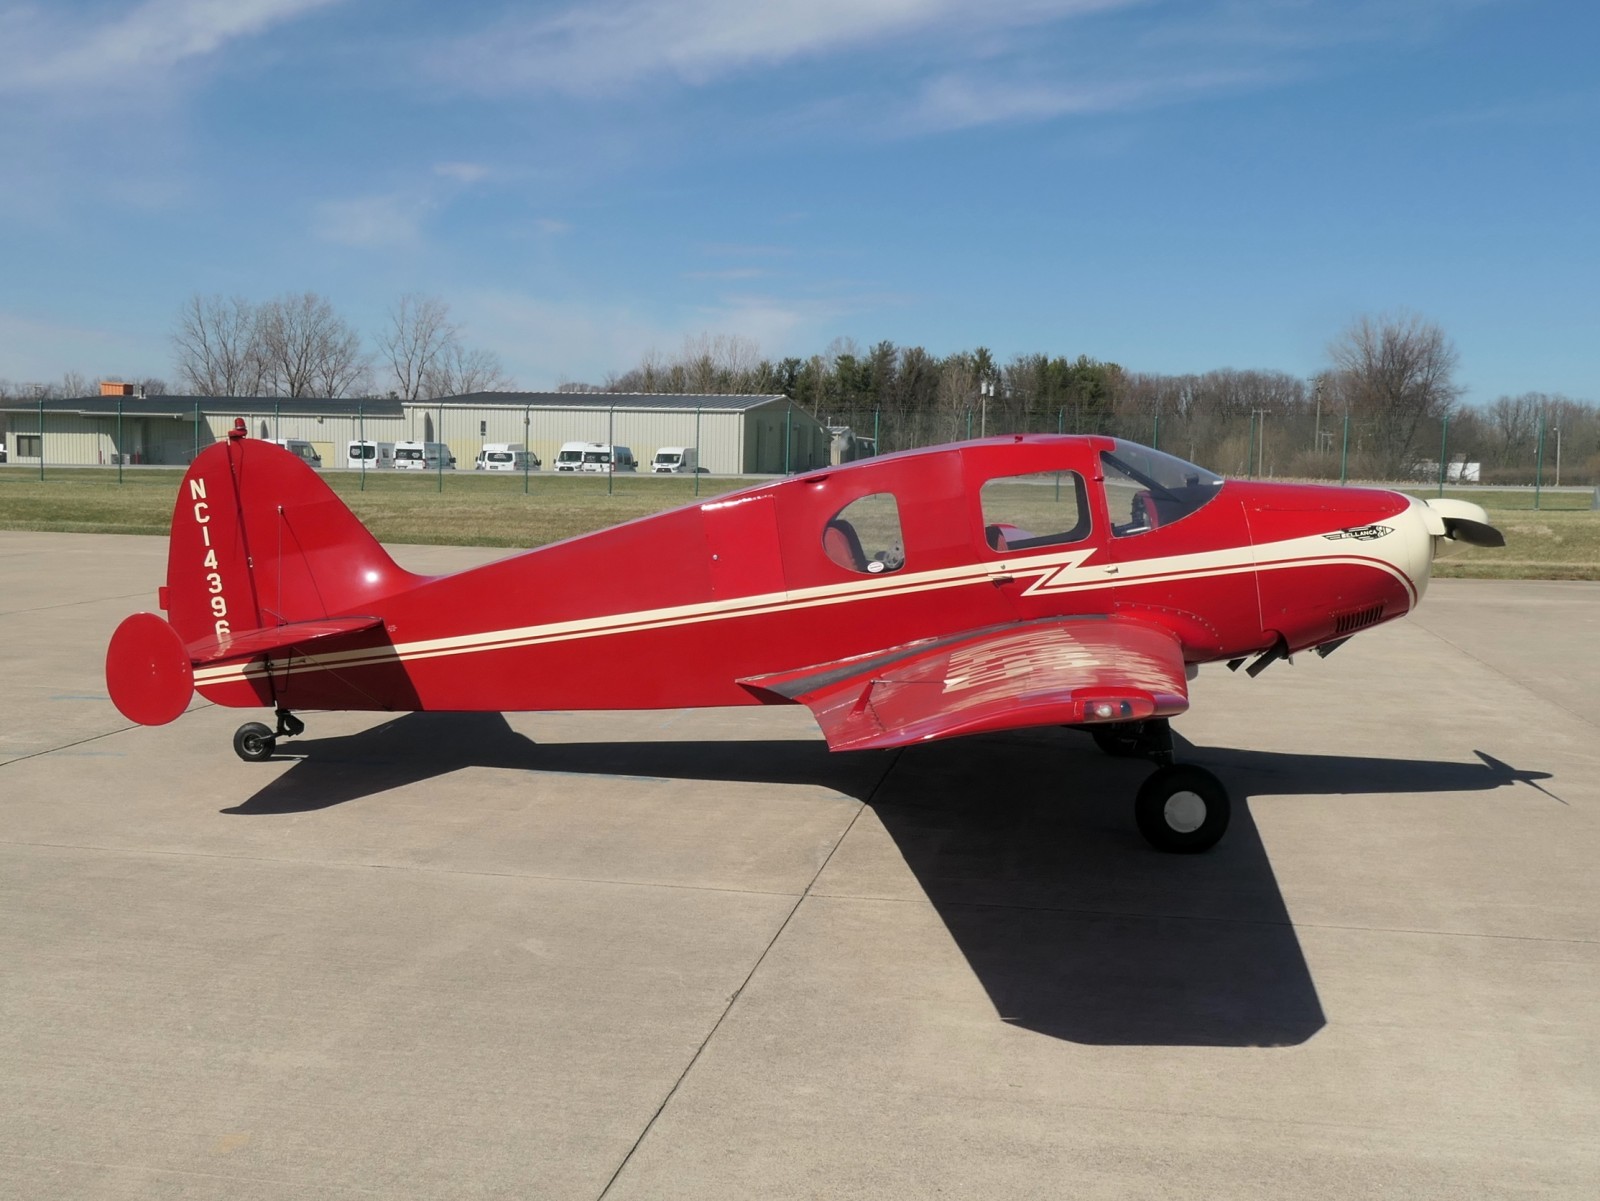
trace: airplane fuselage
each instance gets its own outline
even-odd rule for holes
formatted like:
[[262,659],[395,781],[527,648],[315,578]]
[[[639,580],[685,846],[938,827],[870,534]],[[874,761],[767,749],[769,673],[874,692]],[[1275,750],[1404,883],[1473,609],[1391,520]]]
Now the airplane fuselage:
[[196,667],[195,686],[210,700],[239,707],[275,703],[297,709],[518,710],[742,705],[773,699],[739,681],[970,630],[1059,616],[1137,613],[1176,632],[1191,664],[1321,645],[1410,611],[1426,586],[1433,546],[1416,500],[1388,490],[1216,480],[1176,460],[1106,438],[1016,436],[890,456],[778,481],[520,554],[455,575],[422,580],[381,563],[343,562],[357,582],[341,601],[344,611],[380,615],[383,625],[291,654]]

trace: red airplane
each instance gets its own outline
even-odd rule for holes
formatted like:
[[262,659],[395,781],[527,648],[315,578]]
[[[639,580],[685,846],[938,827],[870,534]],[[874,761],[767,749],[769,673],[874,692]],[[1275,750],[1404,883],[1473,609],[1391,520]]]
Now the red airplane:
[[1230,813],[1227,790],[1210,771],[1173,762],[1169,719],[1188,708],[1187,685],[1201,663],[1223,661],[1252,673],[1308,647],[1325,656],[1355,632],[1404,615],[1421,600],[1439,538],[1503,546],[1480,506],[1373,489],[1229,481],[1170,455],[1111,437],[1016,435],[900,453],[776,481],[511,556],[458,574],[426,578],[402,570],[312,469],[291,453],[248,436],[241,421],[228,437],[199,454],[179,487],[160,615],[133,614],[114,631],[105,663],[110,696],[124,716],[147,725],[174,721],[198,693],[221,706],[275,708],[277,725],[243,724],[233,742],[242,759],[263,760],[305,727],[291,710],[486,711],[665,708],[795,703],[809,706],[833,751],[893,747],[960,735],[1044,725],[1084,727],[1106,753],[1149,757],[1159,765],[1136,794],[1135,819],[1146,839],[1165,851],[1204,851],[1223,835]]

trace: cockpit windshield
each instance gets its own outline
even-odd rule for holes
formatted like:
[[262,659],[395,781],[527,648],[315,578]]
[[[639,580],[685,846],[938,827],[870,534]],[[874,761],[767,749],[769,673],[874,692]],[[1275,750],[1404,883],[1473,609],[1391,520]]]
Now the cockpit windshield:
[[1220,476],[1174,456],[1130,442],[1117,439],[1112,450],[1101,453],[1105,491],[1114,536],[1133,536],[1179,521],[1197,511],[1216,496],[1224,480]]

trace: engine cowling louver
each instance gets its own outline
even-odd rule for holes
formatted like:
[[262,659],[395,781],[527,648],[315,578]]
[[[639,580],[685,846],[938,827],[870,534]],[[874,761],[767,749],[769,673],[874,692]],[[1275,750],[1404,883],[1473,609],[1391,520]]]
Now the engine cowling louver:
[[1335,634],[1339,636],[1347,635],[1365,627],[1379,623],[1383,616],[1383,605],[1379,604],[1362,609],[1335,615]]

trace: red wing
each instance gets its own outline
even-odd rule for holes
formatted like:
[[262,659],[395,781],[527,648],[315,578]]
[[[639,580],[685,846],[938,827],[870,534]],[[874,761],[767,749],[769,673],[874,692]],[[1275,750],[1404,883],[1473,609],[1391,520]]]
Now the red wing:
[[1188,708],[1184,659],[1178,637],[1165,627],[1134,618],[1097,616],[1016,624],[916,643],[872,655],[740,681],[744,684],[809,706],[833,750],[883,748],[960,735],[1021,727],[1172,716]]

